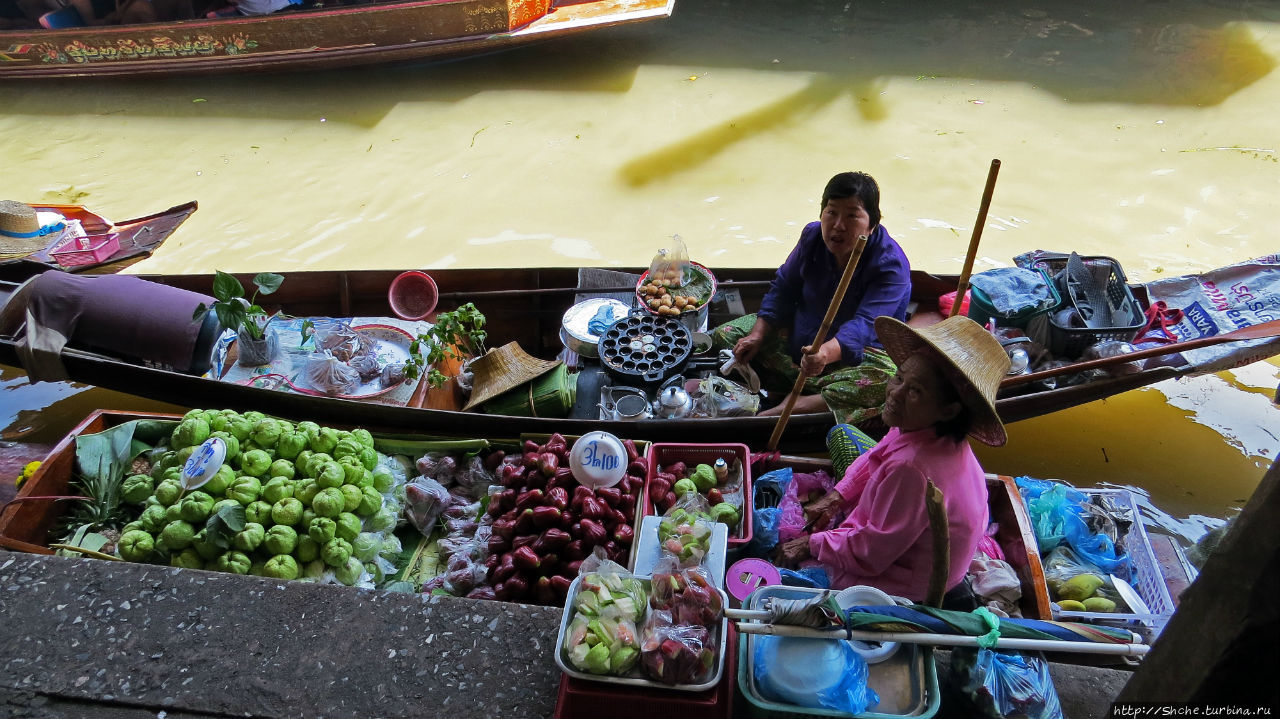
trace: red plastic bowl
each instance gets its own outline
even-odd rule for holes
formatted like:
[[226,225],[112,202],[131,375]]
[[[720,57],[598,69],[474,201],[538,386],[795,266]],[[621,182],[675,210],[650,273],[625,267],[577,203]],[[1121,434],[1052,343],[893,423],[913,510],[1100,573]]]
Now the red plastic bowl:
[[396,316],[404,320],[415,321],[426,319],[436,308],[438,297],[438,289],[434,281],[428,274],[418,271],[407,271],[397,276],[392,282],[389,289],[388,298],[391,309]]

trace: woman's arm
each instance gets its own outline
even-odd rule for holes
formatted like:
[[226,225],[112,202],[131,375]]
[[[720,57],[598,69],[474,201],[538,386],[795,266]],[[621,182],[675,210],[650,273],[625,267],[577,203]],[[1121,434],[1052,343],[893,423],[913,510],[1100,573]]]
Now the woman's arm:
[[871,478],[858,503],[839,527],[810,535],[809,551],[812,556],[822,563],[839,568],[845,572],[866,576],[879,576],[913,546],[928,526],[925,504],[926,479],[919,471],[908,465],[898,464],[885,469],[877,476]]

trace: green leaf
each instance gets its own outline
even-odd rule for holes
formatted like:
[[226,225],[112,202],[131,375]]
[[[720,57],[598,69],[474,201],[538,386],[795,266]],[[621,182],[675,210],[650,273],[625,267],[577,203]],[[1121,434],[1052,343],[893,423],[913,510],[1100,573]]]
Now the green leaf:
[[232,536],[244,529],[246,521],[244,507],[225,505],[216,513],[210,517],[207,523],[207,535],[216,546],[225,549],[230,548]]
[[232,275],[221,271],[217,271],[213,285],[213,293],[216,298],[223,302],[231,301],[231,299],[244,296],[244,290],[242,284]]
[[192,317],[193,320],[199,320],[211,309],[204,304],[205,303],[200,303],[193,312]]
[[283,275],[272,273],[267,273],[263,272],[256,275],[253,280],[254,283],[262,294],[266,295],[274,293],[281,285],[284,279]]
[[389,584],[384,587],[384,592],[407,593],[411,594],[416,593],[413,584],[407,581],[396,581]]

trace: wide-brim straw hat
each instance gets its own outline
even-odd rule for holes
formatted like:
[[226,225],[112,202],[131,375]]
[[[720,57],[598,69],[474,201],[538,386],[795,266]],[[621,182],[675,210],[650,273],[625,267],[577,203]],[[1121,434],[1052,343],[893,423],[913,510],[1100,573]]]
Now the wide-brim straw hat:
[[558,360],[544,360],[530,356],[515,342],[510,342],[474,360],[470,367],[474,375],[471,396],[464,409],[468,410],[513,388],[537,378],[562,363]]
[[1002,446],[1007,440],[1007,435],[995,407],[996,396],[1001,382],[1010,370],[1010,359],[998,341],[980,325],[967,317],[953,316],[926,327],[914,328],[891,317],[881,316],[875,320],[875,331],[892,360],[900,366],[914,353],[924,350],[935,358],[955,387],[963,402],[974,415],[969,435],[990,446]]
[[0,201],[0,258],[25,256],[44,249],[65,230],[65,222],[57,222],[42,226],[35,209],[24,203],[8,200]]

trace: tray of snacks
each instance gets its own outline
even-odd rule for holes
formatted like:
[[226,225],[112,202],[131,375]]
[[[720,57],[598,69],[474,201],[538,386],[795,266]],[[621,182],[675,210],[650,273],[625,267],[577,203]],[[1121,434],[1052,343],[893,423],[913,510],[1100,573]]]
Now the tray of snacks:
[[724,669],[724,646],[729,624],[723,610],[728,598],[702,570],[672,570],[645,576],[607,570],[582,573],[570,586],[557,641],[556,664],[573,678],[606,683],[693,692],[710,689],[719,683]]

